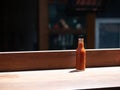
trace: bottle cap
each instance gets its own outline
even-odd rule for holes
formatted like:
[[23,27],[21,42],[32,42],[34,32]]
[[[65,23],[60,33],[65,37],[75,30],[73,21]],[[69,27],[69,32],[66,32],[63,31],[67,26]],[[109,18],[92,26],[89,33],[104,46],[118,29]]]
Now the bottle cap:
[[84,42],[84,39],[83,38],[79,38],[78,41],[80,43]]

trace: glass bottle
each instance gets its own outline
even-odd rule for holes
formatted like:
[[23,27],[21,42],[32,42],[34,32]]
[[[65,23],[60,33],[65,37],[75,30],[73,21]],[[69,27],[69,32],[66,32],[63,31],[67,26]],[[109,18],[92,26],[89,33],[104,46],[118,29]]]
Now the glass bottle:
[[84,47],[84,38],[78,38],[78,46],[76,50],[76,70],[85,70],[86,66],[86,51]]

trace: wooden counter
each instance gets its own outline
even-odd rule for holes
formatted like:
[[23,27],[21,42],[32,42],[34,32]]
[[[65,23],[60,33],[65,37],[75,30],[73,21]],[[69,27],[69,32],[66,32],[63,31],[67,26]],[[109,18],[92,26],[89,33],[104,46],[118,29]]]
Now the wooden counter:
[[[0,71],[10,71],[33,70],[37,70],[54,69],[63,69],[73,68],[75,67],[76,59],[76,54],[75,50],[50,50],[48,51],[30,51],[12,52],[0,52]],[[120,48],[118,49],[86,49],[87,55],[87,67],[96,67],[113,66],[120,66]]]
[[[86,70],[85,71],[81,71],[77,72],[73,69],[65,69],[47,70],[31,71],[27,71],[5,72],[1,72],[0,75],[0,90],[73,90],[90,89],[100,89],[104,88],[104,90],[110,90],[117,89],[119,90],[120,88],[120,67],[118,66],[114,67],[104,67],[90,68],[86,68]],[[106,89],[107,88],[109,89]]]

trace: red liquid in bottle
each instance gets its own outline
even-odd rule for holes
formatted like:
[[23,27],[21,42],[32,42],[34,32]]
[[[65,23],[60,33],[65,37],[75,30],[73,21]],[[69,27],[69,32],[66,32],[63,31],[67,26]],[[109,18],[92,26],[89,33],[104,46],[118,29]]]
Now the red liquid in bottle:
[[78,41],[78,48],[76,50],[76,69],[79,70],[85,70],[86,66],[86,51],[84,47],[84,39],[83,38],[79,38]]

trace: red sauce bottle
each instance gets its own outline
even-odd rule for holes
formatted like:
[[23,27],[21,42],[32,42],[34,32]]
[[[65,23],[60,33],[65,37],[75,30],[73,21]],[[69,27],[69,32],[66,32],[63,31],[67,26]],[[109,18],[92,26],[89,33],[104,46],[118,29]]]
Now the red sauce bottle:
[[85,70],[86,66],[86,51],[84,47],[84,39],[82,38],[78,38],[78,46],[76,50],[76,70]]

